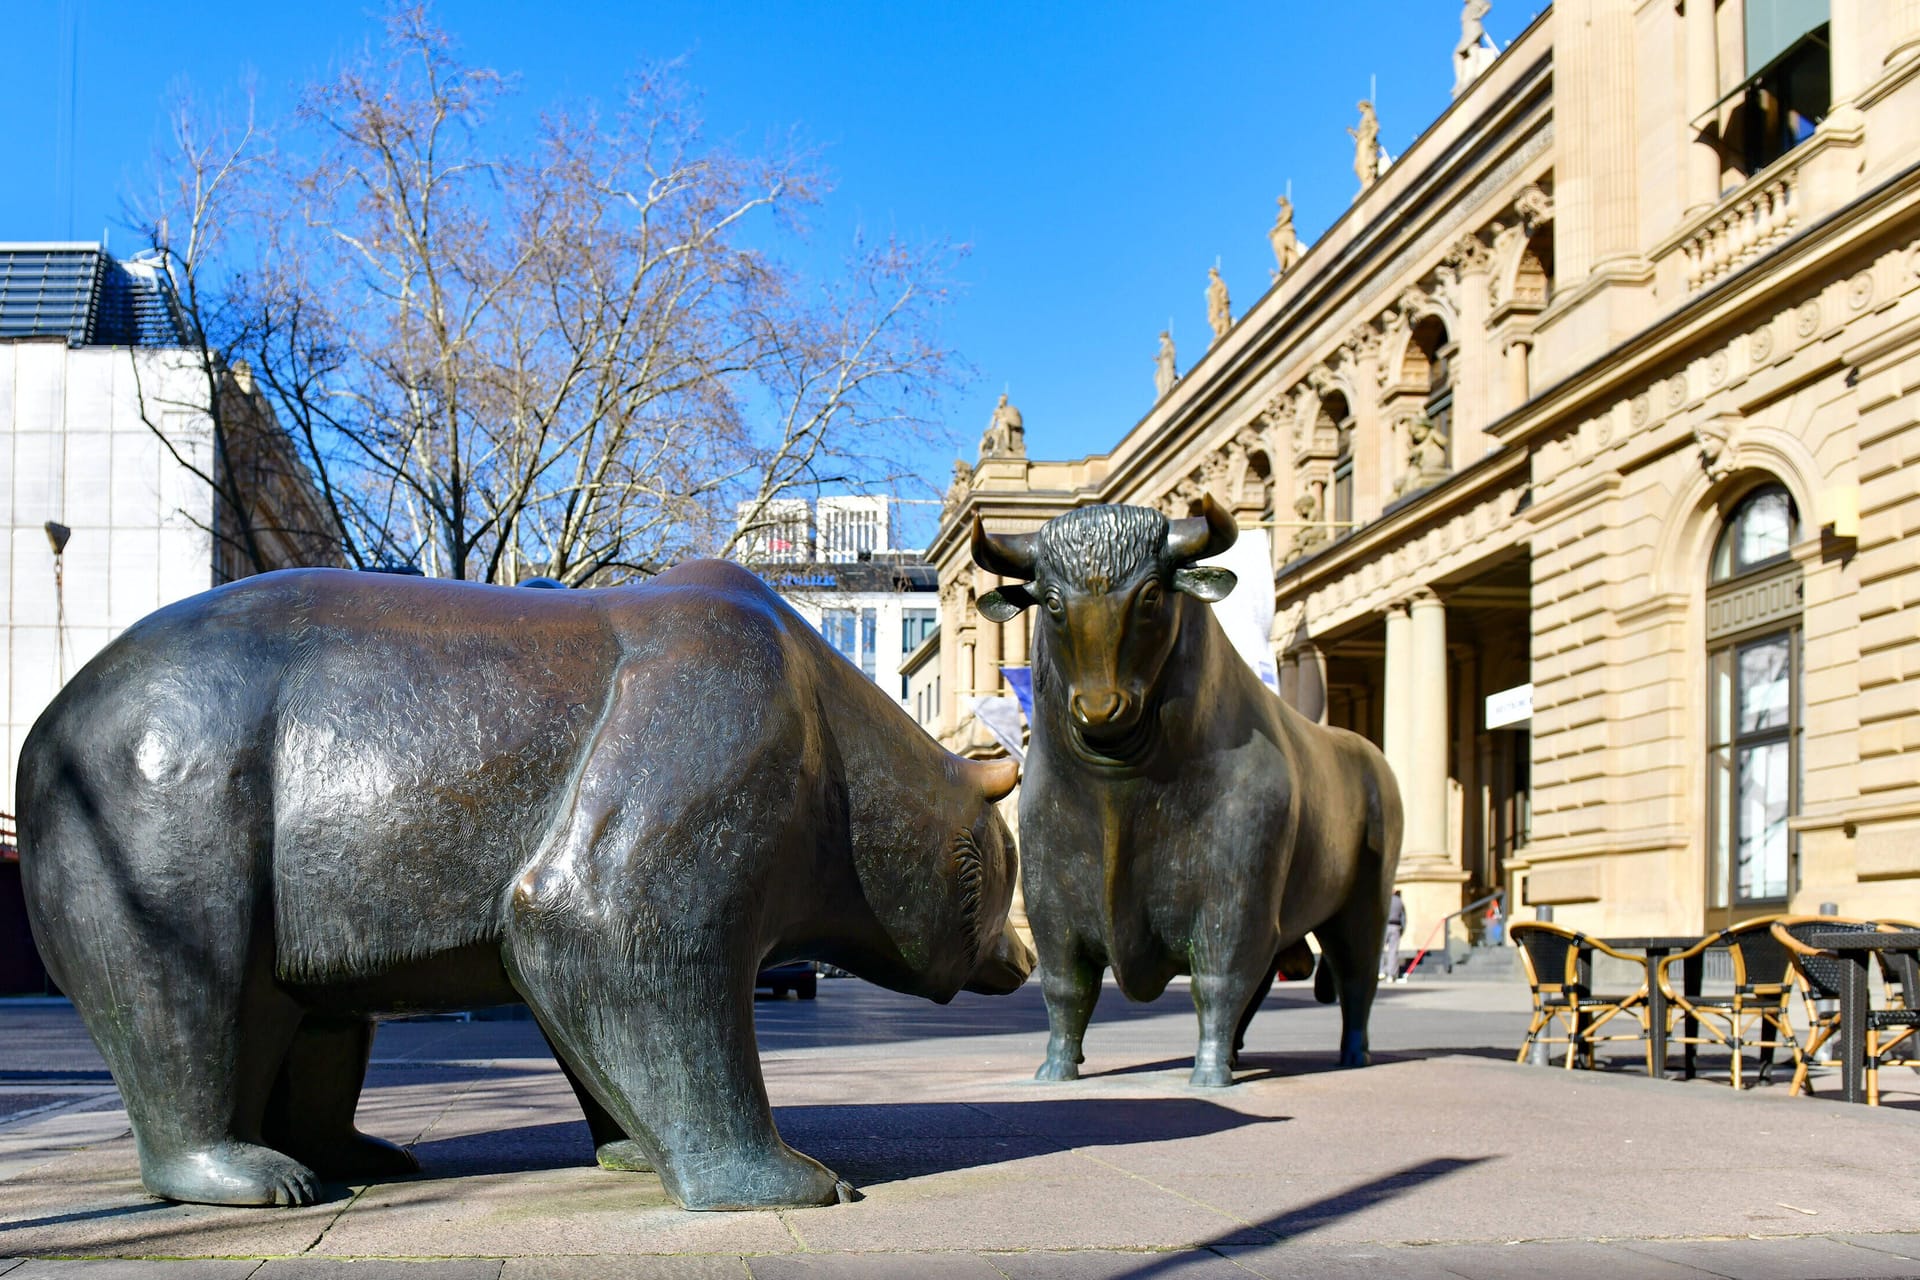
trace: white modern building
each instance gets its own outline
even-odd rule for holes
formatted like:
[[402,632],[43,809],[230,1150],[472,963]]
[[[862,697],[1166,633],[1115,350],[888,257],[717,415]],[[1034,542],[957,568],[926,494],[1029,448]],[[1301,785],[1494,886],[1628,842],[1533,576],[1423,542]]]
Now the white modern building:
[[770,504],[759,525],[748,537],[742,559],[828,639],[831,645],[912,713],[911,688],[900,664],[939,629],[935,570],[915,552],[894,547],[893,499],[883,496],[842,496],[817,499],[784,499]]
[[[150,263],[117,261],[94,244],[0,244],[0,526],[6,540],[0,563],[0,703],[6,752],[0,812],[12,814],[15,767],[25,735],[61,685],[122,630],[153,610],[246,573],[219,534],[229,520],[210,485],[193,473],[236,464],[215,454],[206,378],[164,273]],[[243,369],[221,375],[231,417],[245,417],[250,442],[276,454],[275,483],[254,495],[269,508],[312,503],[286,445]],[[316,560],[276,534],[266,538],[270,568]],[[261,522],[274,530],[311,527],[312,509]]]

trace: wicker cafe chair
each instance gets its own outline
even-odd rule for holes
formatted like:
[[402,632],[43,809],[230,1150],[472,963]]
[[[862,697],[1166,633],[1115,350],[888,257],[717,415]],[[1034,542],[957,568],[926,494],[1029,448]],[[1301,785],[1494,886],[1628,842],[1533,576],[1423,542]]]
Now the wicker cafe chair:
[[[1868,1105],[1879,1105],[1879,1068],[1883,1066],[1920,1066],[1920,1042],[1914,1035],[1920,1028],[1920,1010],[1913,1006],[1920,997],[1920,987],[1911,980],[1915,970],[1912,952],[1881,953],[1895,958],[1887,984],[1888,1001],[1900,1000],[1900,1007],[1866,1010],[1864,1061]],[[1887,929],[1906,930],[1909,926],[1799,917],[1775,926],[1776,935],[1788,949],[1795,968],[1810,988],[1820,987],[1816,997],[1838,1001],[1847,979],[1848,962],[1832,952],[1816,949],[1797,936],[1812,932]],[[1817,1024],[1806,1051],[1810,1055],[1826,1040],[1839,1032],[1841,1014],[1837,1011],[1828,1016],[1831,1025],[1820,1035]],[[1793,1093],[1798,1091],[1805,1076],[1804,1058],[1796,1069]],[[1904,1043],[1905,1053],[1897,1056],[1890,1052]],[[1809,1018],[1814,1017],[1809,994]]]
[[[1685,950],[1661,958],[1655,975],[1667,998],[1670,1019],[1693,1018],[1701,1034],[1669,1036],[1669,1044],[1718,1044],[1731,1052],[1731,1083],[1735,1089],[1743,1088],[1743,1051],[1749,1047],[1760,1051],[1759,1079],[1770,1081],[1773,1052],[1784,1045],[1800,1060],[1801,1051],[1790,1024],[1790,1001],[1793,988],[1791,952],[1770,930],[1776,917],[1762,917],[1706,937]],[[1669,980],[1669,968],[1716,946],[1725,947],[1730,952],[1734,978],[1733,993],[1688,996]]]
[[[1642,958],[1617,951],[1597,939],[1544,922],[1519,922],[1509,925],[1509,934],[1520,951],[1534,1006],[1532,1019],[1516,1061],[1524,1062],[1535,1044],[1566,1044],[1566,1067],[1572,1068],[1578,1055],[1591,1067],[1597,1042],[1641,1038],[1651,1072],[1651,1043],[1648,1039],[1647,982],[1627,995],[1596,995],[1582,977],[1582,952],[1598,951],[1644,969]],[[1599,1035],[1606,1023],[1623,1014],[1631,1015],[1638,1026],[1633,1034]],[[1564,1027],[1565,1035],[1553,1035],[1557,1023]]]
[[[1909,992],[1920,997],[1920,959],[1914,952],[1886,950],[1875,953],[1883,979],[1888,1009],[1909,1009],[1918,1007],[1909,996]],[[1920,923],[1897,920],[1881,919],[1874,923],[1884,931],[1920,931]]]
[[[1772,924],[1771,933],[1787,949],[1802,993],[1808,1029],[1805,1045],[1798,1046],[1790,1096],[1798,1094],[1804,1087],[1810,1095],[1813,1091],[1808,1074],[1812,1059],[1827,1042],[1839,1033],[1841,1022],[1839,1004],[1849,962],[1830,953],[1813,948],[1806,940],[1809,934],[1822,931],[1873,931],[1876,926],[1868,922],[1816,916],[1783,917]],[[1824,1000],[1830,1007],[1823,1011],[1817,1005]]]

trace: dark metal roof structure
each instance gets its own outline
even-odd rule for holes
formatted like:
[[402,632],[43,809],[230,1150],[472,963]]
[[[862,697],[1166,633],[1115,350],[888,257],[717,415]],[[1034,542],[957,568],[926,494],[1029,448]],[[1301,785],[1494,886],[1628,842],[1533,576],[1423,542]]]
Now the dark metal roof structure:
[[0,340],[36,337],[64,337],[71,346],[177,347],[189,344],[191,332],[165,268],[158,260],[142,257],[121,261],[93,243],[0,243]]

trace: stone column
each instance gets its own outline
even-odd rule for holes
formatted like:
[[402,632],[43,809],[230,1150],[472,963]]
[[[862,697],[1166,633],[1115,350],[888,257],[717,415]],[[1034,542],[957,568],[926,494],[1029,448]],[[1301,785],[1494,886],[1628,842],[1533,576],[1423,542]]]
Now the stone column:
[[1024,666],[1030,663],[1027,629],[1034,612],[1030,609],[1019,614],[1003,627],[1004,647],[1004,664],[1011,666]]
[[[1003,625],[982,617],[978,625],[979,633],[978,662],[973,687],[981,696],[999,691],[1001,683],[1000,666],[1002,655]],[[1000,586],[1000,579],[994,575],[982,573],[976,581],[976,599]]]
[[1413,694],[1412,634],[1410,613],[1406,601],[1396,601],[1386,608],[1385,694],[1383,734],[1384,752],[1401,791],[1404,809],[1411,782]]
[[1388,724],[1399,723],[1400,760],[1395,769],[1400,782],[1404,824],[1401,858],[1397,878],[1408,909],[1410,946],[1423,946],[1442,918],[1461,907],[1460,888],[1466,877],[1447,847],[1447,805],[1449,700],[1444,606],[1431,592],[1421,591],[1410,602],[1397,629],[1401,637],[1397,647],[1391,613],[1387,661],[1392,669],[1396,647],[1400,650],[1401,693],[1396,697],[1393,675],[1388,675]]
[[1422,591],[1413,598],[1410,609],[1410,680],[1409,773],[1403,798],[1407,818],[1403,858],[1408,861],[1447,860],[1446,798],[1449,709],[1445,607],[1433,593]]
[[1452,469],[1458,470],[1478,459],[1486,452],[1484,428],[1490,420],[1489,403],[1496,381],[1496,360],[1492,345],[1493,336],[1487,332],[1489,256],[1477,239],[1472,239],[1467,251],[1459,255],[1459,277],[1455,297],[1460,322],[1456,358],[1456,382],[1451,449]]
[[1685,211],[1689,216],[1714,205],[1718,201],[1722,162],[1716,146],[1694,134],[1690,122],[1704,114],[1719,96],[1718,60],[1714,0],[1686,0],[1684,23],[1686,79],[1685,108],[1687,113],[1686,164]]
[[1637,147],[1639,136],[1635,106],[1635,39],[1633,0],[1558,0],[1551,9],[1554,32],[1556,183],[1556,267],[1568,286],[1576,285],[1598,268],[1637,252]]
[[1529,355],[1532,342],[1528,339],[1513,338],[1508,341],[1505,348],[1505,405],[1508,412],[1525,404],[1530,395]]
[[1920,0],[1887,0],[1888,34],[1890,38],[1883,64],[1888,67],[1920,54]]

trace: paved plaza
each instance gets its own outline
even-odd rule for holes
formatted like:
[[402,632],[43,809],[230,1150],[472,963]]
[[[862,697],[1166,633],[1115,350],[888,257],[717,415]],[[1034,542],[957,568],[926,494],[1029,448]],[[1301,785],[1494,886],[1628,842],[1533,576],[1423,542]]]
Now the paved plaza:
[[1305,984],[1283,984],[1254,1028],[1239,1085],[1223,1092],[1186,1086],[1195,1023],[1183,987],[1151,1006],[1130,1006],[1109,988],[1089,1039],[1085,1079],[1066,1086],[1030,1082],[1046,1033],[1037,985],[1006,999],[965,996],[944,1009],[850,981],[822,981],[817,1002],[761,1000],[756,1009],[768,1083],[784,1137],[864,1190],[854,1205],[773,1213],[686,1214],[666,1200],[657,1177],[597,1170],[570,1093],[531,1023],[420,1021],[383,1027],[360,1117],[364,1129],[413,1145],[423,1172],[405,1181],[332,1190],[326,1202],[294,1211],[166,1205],[142,1194],[125,1118],[101,1063],[65,1005],[0,1002],[0,1271],[8,1277],[478,1277],[1071,1277],[1089,1280],[1297,1276],[1920,1277],[1920,1227],[1908,1160],[1920,1142],[1920,1076],[1888,1072],[1889,1105],[1877,1110],[1787,1096],[1784,1084],[1735,1093],[1717,1080],[1652,1082],[1624,1069],[1590,1073],[1517,1066],[1509,1060],[1527,1021],[1520,983],[1415,982],[1384,990],[1374,1025],[1377,1066],[1364,1072],[1333,1069],[1338,1013],[1313,1004]]

